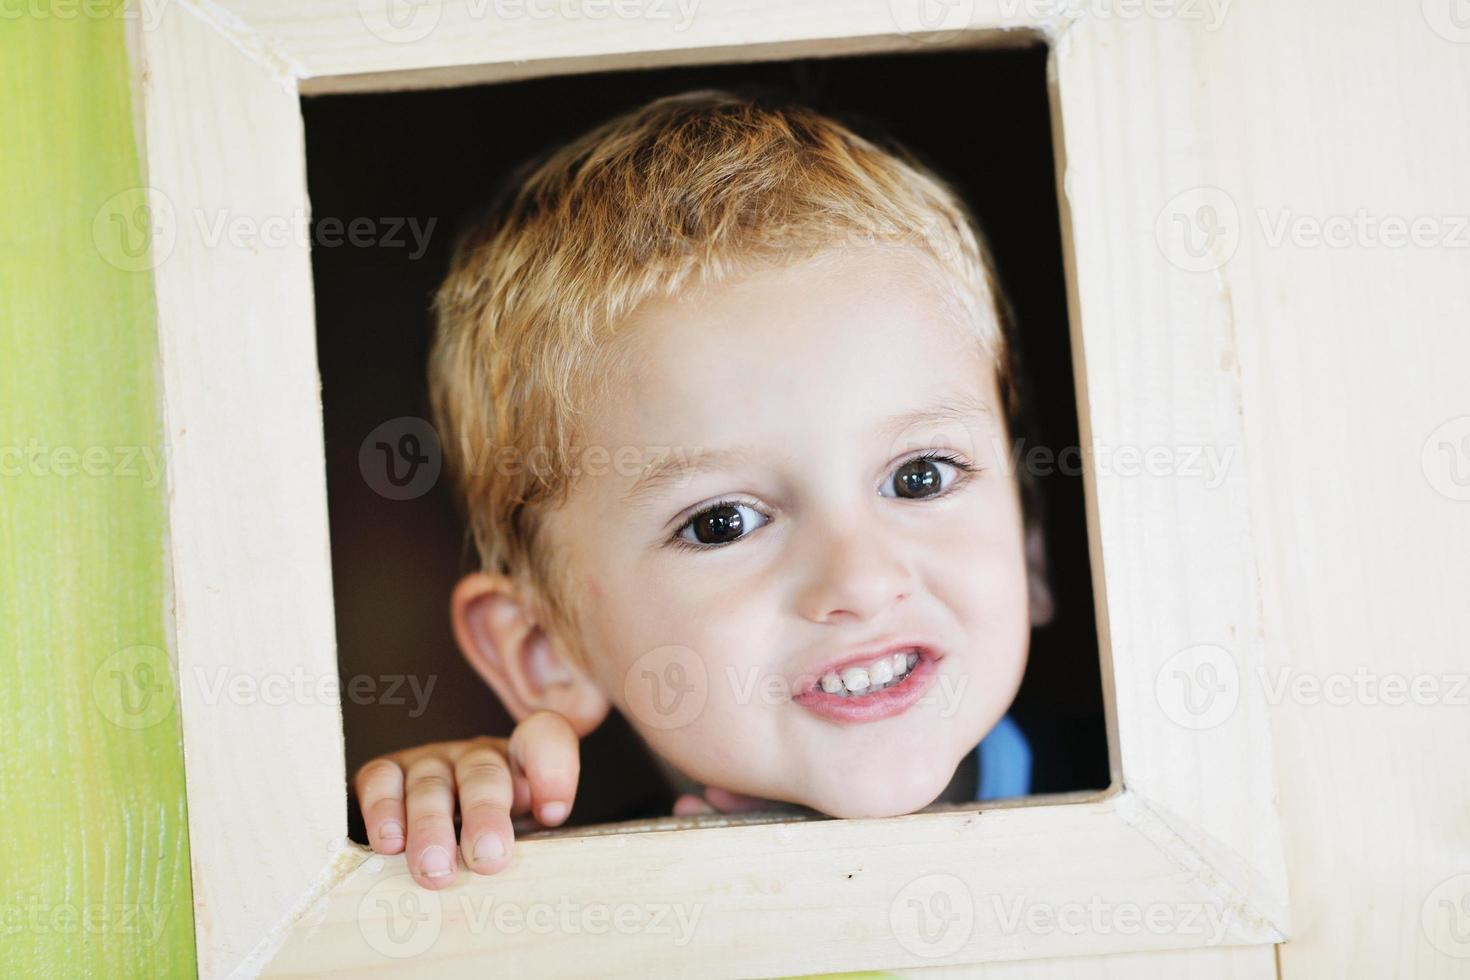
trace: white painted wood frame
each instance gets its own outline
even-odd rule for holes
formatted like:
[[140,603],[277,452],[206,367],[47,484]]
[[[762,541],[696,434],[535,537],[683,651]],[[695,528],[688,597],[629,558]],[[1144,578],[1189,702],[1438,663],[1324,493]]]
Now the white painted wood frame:
[[[205,977],[352,974],[761,976],[1154,952],[1157,975],[1275,977],[1274,945],[1288,938],[1287,893],[1266,702],[1259,684],[1242,682],[1264,663],[1261,583],[1229,278],[1175,235],[1173,213],[1208,205],[1214,148],[1202,123],[1195,22],[1049,19],[1024,12],[1053,5],[995,0],[946,6],[968,20],[924,25],[914,4],[705,0],[685,26],[655,18],[500,16],[492,3],[379,4],[228,0],[142,6],[132,32],[149,186],[167,227],[155,258],[169,489],[170,550],[200,974]],[[606,68],[1029,43],[1048,43],[1083,443],[1095,449],[1085,480],[1108,705],[1113,786],[1104,794],[969,805],[885,820],[775,822],[689,819],[546,833],[519,842],[513,865],[490,879],[463,872],[453,889],[429,894],[410,882],[401,857],[383,859],[346,841],[341,718],[336,704],[236,705],[208,693],[219,672],[336,677],[320,399],[309,252],[304,241],[256,249],[204,241],[199,216],[289,217],[307,209],[301,94],[464,84]],[[1207,453],[1229,462],[1214,482],[1176,472]],[[1152,450],[1173,475],[1136,471]]]

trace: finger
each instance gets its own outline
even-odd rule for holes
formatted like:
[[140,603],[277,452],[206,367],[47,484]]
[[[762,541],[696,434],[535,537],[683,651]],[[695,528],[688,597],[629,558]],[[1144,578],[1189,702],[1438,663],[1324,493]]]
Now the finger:
[[564,821],[570,812],[580,772],[579,740],[569,722],[559,713],[541,709],[530,715],[518,725],[512,734],[509,745],[510,754],[526,777],[530,788],[530,806],[537,819],[546,826],[555,826]]
[[500,870],[508,861],[514,833],[509,816],[514,794],[509,761],[499,748],[481,744],[456,758],[454,773],[459,795],[461,818],[461,852],[468,867],[482,875]]
[[[531,808],[531,797],[529,780],[517,760],[509,751],[509,740],[503,740],[504,755],[510,768],[513,787],[513,800],[511,810],[512,815],[526,815],[522,819],[530,822],[534,830],[534,818],[528,815]],[[513,819],[513,826],[517,825]]]
[[439,889],[453,882],[457,865],[455,833],[453,824],[454,802],[454,782],[452,768],[443,756],[431,755],[418,758],[408,763],[405,780],[407,823],[407,859],[410,872],[416,881],[426,888]]
[[672,812],[674,816],[687,816],[703,814],[710,814],[718,812],[710,804],[700,797],[692,794],[683,794],[675,802]]
[[354,782],[359,804],[372,848],[375,852],[383,854],[396,854],[403,850],[405,843],[404,772],[397,763],[385,758],[378,758],[367,763],[357,772]]
[[450,743],[444,743],[447,747],[447,755],[451,762],[456,762],[464,754],[488,747],[494,750],[505,762],[509,767],[514,791],[514,796],[511,811],[512,815],[524,813],[530,809],[530,794],[529,785],[525,775],[509,752],[509,738],[482,736],[474,739]]
[[736,793],[709,785],[705,790],[705,799],[719,811],[723,813],[744,812],[767,809],[771,806],[771,801],[759,798]]

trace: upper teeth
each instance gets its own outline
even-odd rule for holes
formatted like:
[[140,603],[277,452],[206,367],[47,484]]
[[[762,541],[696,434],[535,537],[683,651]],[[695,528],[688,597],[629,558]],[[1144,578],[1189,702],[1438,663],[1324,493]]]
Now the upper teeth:
[[901,681],[919,659],[917,651],[906,651],[883,657],[865,666],[848,667],[839,672],[829,672],[820,679],[820,687],[827,693],[845,697],[860,694],[871,694]]

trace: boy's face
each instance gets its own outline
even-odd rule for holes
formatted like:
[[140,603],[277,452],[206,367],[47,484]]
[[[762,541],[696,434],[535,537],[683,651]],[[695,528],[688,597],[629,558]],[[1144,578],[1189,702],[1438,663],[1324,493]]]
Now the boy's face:
[[[579,474],[566,505],[550,515],[548,530],[568,561],[568,582],[583,610],[579,627],[594,679],[654,750],[686,775],[735,792],[798,803],[838,817],[895,815],[921,809],[942,793],[959,763],[1009,707],[1021,679],[1030,635],[1023,530],[1015,479],[1006,464],[1004,417],[992,368],[948,309],[926,258],[911,249],[838,250],[797,267],[767,271],[641,308],[625,327],[635,352],[609,398],[587,414],[581,447],[605,447],[614,462]],[[626,446],[638,450],[640,464],[661,455],[705,465],[632,496],[641,468],[615,464]],[[877,694],[850,691],[886,679],[880,660],[900,672]],[[823,674],[850,681],[833,694],[822,689]],[[891,651],[921,650],[914,667]],[[923,458],[934,452],[975,468]]]

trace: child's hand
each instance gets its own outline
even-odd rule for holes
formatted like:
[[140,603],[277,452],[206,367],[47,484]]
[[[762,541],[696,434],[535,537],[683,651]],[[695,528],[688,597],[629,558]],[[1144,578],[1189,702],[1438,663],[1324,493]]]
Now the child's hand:
[[[357,770],[353,783],[373,850],[384,855],[405,852],[409,869],[416,882],[429,889],[440,889],[455,881],[458,854],[468,867],[480,874],[492,874],[508,864],[514,834],[510,817],[530,811],[545,827],[561,824],[570,811],[580,770],[579,741],[569,722],[555,712],[539,710],[524,718],[508,739],[489,737],[427,744],[373,759]],[[463,829],[457,847],[453,821],[457,801]]]

